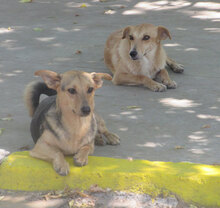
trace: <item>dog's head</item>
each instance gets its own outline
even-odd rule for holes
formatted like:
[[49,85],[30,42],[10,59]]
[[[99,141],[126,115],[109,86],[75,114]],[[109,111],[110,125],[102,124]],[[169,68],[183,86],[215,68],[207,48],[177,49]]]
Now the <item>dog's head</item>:
[[113,78],[109,74],[103,73],[90,73],[79,71],[74,71],[74,70],[66,72],[62,74],[59,74],[55,72],[47,70],[40,70],[36,72],[35,71],[35,75],[41,76],[44,81],[48,87],[57,91],[57,95],[58,103],[59,107],[68,112],[72,112],[77,115],[82,117],[83,116],[88,116],[94,109],[94,98],[95,90],[101,87],[103,82],[102,79],[110,80]]
[[126,39],[128,41],[129,47],[129,55],[132,60],[136,60],[140,59],[149,54],[154,50],[157,48],[161,41],[167,39],[167,38],[171,39],[170,33],[169,32],[166,28],[162,26],[158,26],[158,27],[151,24],[142,24],[140,25],[134,26],[130,26],[126,27],[123,31],[122,39]]

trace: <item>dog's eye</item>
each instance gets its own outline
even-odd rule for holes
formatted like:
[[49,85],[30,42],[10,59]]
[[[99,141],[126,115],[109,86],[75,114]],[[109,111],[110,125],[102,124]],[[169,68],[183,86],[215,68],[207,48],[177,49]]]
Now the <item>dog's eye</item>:
[[145,35],[143,38],[143,40],[149,40],[150,38],[150,36],[149,35]]
[[134,37],[131,35],[129,35],[130,40],[134,40]]
[[93,87],[89,87],[87,92],[90,93],[92,93],[94,89]]
[[69,88],[68,91],[70,94],[76,94],[76,90],[73,88]]

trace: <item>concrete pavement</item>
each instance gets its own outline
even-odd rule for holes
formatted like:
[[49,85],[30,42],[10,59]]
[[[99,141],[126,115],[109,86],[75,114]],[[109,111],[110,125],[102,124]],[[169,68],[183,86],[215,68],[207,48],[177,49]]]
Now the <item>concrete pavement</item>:
[[[0,121],[0,127],[5,129],[0,138],[0,146],[1,152],[5,151],[14,152],[25,146],[34,147],[29,131],[30,119],[24,106],[22,98],[23,90],[27,83],[35,79],[33,75],[35,70],[48,69],[60,72],[75,69],[88,71],[109,72],[103,61],[103,51],[106,38],[111,32],[126,25],[148,22],[166,27],[171,31],[172,41],[163,41],[168,55],[185,66],[185,72],[181,75],[169,72],[171,77],[178,83],[178,88],[161,93],[155,93],[141,87],[131,87],[115,86],[110,82],[105,82],[103,87],[97,91],[96,102],[96,110],[105,118],[108,128],[117,133],[121,138],[121,145],[116,147],[97,147],[94,155],[122,158],[132,157],[133,158],[176,162],[181,161],[187,161],[211,164],[219,163],[220,157],[219,145],[220,133],[219,129],[220,115],[219,111],[220,103],[220,74],[219,51],[220,47],[219,26],[219,4],[217,0],[208,3],[197,1],[150,1],[146,2],[134,1],[116,1],[112,0],[102,1],[77,1],[35,0],[31,3],[23,3],[11,0],[2,0],[0,10],[0,89],[1,104],[0,113],[1,118],[12,116],[13,121]],[[137,106],[137,109],[132,109],[128,106]],[[77,50],[81,50],[82,54],[76,54]],[[86,7],[80,7],[84,2]]]

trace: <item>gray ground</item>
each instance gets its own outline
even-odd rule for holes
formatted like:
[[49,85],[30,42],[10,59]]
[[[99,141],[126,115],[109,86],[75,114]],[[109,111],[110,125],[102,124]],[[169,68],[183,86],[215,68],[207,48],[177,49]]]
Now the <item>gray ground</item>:
[[[30,119],[23,103],[22,94],[27,83],[35,79],[33,75],[35,70],[46,69],[62,72],[73,69],[101,72],[109,72],[103,62],[103,53],[105,41],[111,32],[127,25],[137,24],[147,22],[167,27],[170,31],[172,36],[172,41],[164,41],[165,48],[169,56],[186,66],[184,74],[175,74],[169,71],[170,75],[178,84],[178,88],[161,93],[152,92],[142,87],[114,86],[111,82],[105,81],[104,86],[97,91],[96,102],[96,109],[104,118],[109,129],[121,136],[121,146],[113,146],[97,147],[94,155],[122,158],[130,158],[178,162],[183,161],[212,164],[220,162],[220,133],[219,129],[220,115],[220,63],[219,59],[220,39],[220,5],[217,0],[204,1],[170,0],[165,1],[109,0],[87,0],[83,1],[63,0],[35,0],[31,3],[21,3],[17,0],[1,0],[0,10],[0,118],[13,118],[8,120],[0,121],[0,158],[7,153],[33,147],[33,143],[29,131]],[[80,8],[81,3],[85,3],[87,7]],[[78,49],[82,53],[77,53]]]
[[[172,41],[164,41],[166,51],[170,57],[185,65],[185,73],[181,75],[170,72],[170,76],[178,83],[178,88],[161,93],[152,92],[147,89],[140,87],[115,86],[110,82],[106,81],[103,88],[97,90],[96,103],[96,109],[105,119],[108,127],[121,137],[121,145],[116,147],[97,147],[94,155],[125,158],[130,157],[141,159],[169,161],[187,161],[212,164],[219,163],[220,157],[219,145],[220,137],[219,125],[220,119],[220,72],[219,68],[220,30],[220,5],[217,0],[208,3],[197,1],[150,1],[144,2],[122,0],[92,1],[83,1],[88,6],[80,9],[81,1],[59,0],[33,0],[33,3],[21,3],[17,0],[1,0],[0,13],[0,98],[0,118],[11,116],[14,121],[0,121],[0,127],[5,129],[0,138],[0,149],[11,152],[15,151],[24,146],[34,147],[29,131],[30,119],[24,106],[22,98],[23,90],[27,83],[35,79],[33,75],[35,70],[46,69],[62,72],[73,69],[101,72],[109,72],[103,61],[103,53],[105,41],[111,32],[127,25],[148,22],[158,25],[162,25],[168,28],[172,35]],[[129,106],[138,106],[138,109],[130,109]],[[76,54],[77,50],[81,50],[82,54]]]

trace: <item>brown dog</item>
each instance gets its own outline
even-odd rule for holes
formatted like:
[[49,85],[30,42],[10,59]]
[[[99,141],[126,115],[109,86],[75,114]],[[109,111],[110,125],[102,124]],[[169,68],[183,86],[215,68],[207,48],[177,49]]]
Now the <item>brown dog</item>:
[[[30,155],[37,158],[51,162],[56,172],[61,175],[67,175],[69,171],[69,165],[65,160],[64,155],[75,155],[73,157],[75,165],[80,166],[85,166],[88,162],[88,155],[93,153],[94,147],[94,141],[96,134],[99,144],[103,137],[105,137],[108,144],[114,145],[119,144],[119,137],[109,132],[105,126],[104,122],[101,118],[94,114],[94,98],[95,90],[102,86],[102,78],[109,80],[113,79],[109,74],[101,73],[89,73],[78,71],[68,71],[63,74],[59,74],[55,72],[46,70],[40,70],[35,73],[35,75],[41,76],[45,83],[41,82],[33,82],[28,85],[25,92],[25,98],[26,104],[29,110],[29,114],[33,116],[31,124],[31,133],[36,144],[30,152]],[[39,103],[40,94],[45,94],[49,96]]]
[[104,57],[107,67],[111,70],[114,75],[112,80],[114,84],[119,85],[130,84],[141,85],[145,86],[153,91],[164,91],[168,88],[176,88],[177,84],[171,80],[165,68],[166,64],[175,72],[179,73],[183,73],[183,66],[168,58],[162,46],[161,41],[171,37],[169,31],[165,27],[159,26],[158,27],[151,24],[142,24],[135,26],[129,26],[125,28],[115,32],[111,34],[107,40],[104,53]]

